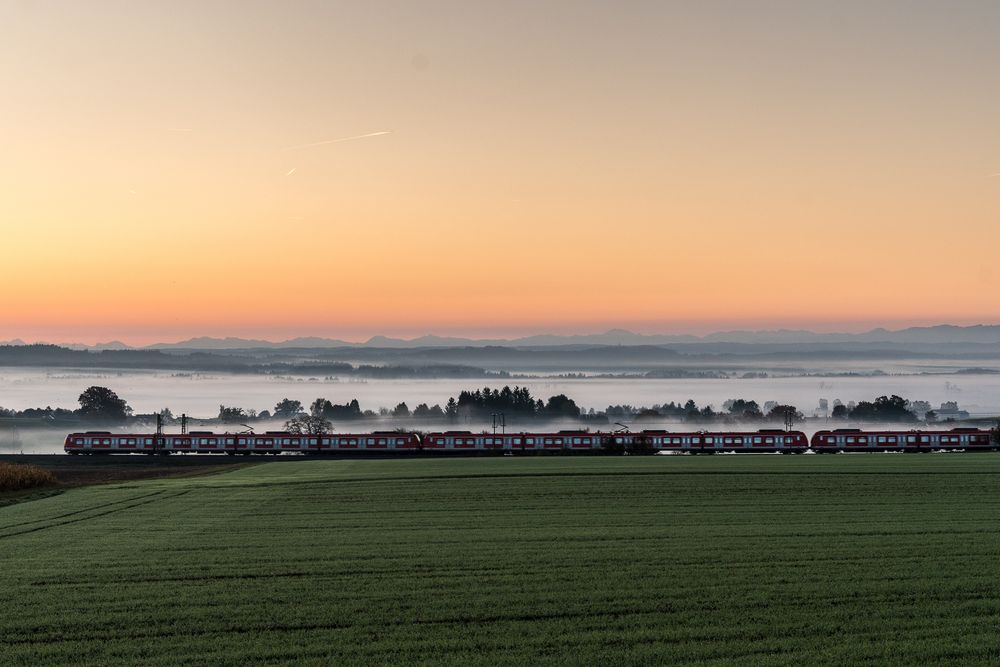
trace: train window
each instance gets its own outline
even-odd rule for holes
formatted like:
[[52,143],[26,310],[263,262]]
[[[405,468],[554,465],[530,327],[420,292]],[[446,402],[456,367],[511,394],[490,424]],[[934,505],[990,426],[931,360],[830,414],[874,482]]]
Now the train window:
[[573,438],[572,440],[572,444],[581,444],[581,438]]
[[924,443],[928,442],[928,436],[921,436],[920,441]]
[[732,444],[733,439],[730,437],[726,437],[724,440],[724,444]]
[[714,438],[712,437],[706,437],[704,440],[705,444],[714,444]]
[[853,437],[848,437],[847,439],[847,443],[852,444],[855,442],[855,438]]
[[768,437],[766,438],[765,439],[765,444],[772,444],[774,443],[774,439],[772,437]]
[[859,437],[858,439],[858,443],[861,444],[867,444],[868,440],[867,437]]

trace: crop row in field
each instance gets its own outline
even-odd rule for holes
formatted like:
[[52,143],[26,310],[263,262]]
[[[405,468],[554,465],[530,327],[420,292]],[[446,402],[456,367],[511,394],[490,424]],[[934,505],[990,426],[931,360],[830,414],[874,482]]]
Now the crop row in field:
[[930,456],[498,459],[349,461],[304,461],[271,463],[212,476],[88,488],[0,510],[0,597],[0,663],[138,663],[292,661],[321,664],[378,662],[570,664],[606,662],[773,663],[888,661],[995,661],[1000,655],[1000,639],[994,631],[1000,611],[1000,586],[995,575],[1000,543],[1000,456]]

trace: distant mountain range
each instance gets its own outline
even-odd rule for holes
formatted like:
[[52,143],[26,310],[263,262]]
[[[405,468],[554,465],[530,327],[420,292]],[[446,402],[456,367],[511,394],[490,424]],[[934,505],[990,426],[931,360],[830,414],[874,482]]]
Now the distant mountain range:
[[[206,350],[370,348],[394,349],[499,346],[524,348],[608,345],[619,346],[682,345],[712,343],[761,344],[803,344],[845,343],[944,344],[953,343],[1000,344],[1000,325],[974,325],[970,326],[939,325],[893,330],[878,328],[862,333],[819,333],[803,330],[727,331],[700,336],[675,334],[638,334],[626,330],[616,329],[598,334],[563,335],[545,334],[509,339],[474,339],[428,335],[408,340],[377,335],[362,343],[317,337],[300,337],[278,342],[256,339],[199,337],[175,343],[159,343],[142,347],[133,347],[119,341],[89,345],[75,344],[63,346],[79,350]],[[24,341],[16,339],[11,341],[0,341],[0,345],[25,345]]]

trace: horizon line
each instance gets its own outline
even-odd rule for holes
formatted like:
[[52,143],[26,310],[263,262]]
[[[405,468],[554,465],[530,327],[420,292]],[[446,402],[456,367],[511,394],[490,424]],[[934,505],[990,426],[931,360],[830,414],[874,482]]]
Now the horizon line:
[[374,334],[363,336],[349,336],[307,334],[285,337],[274,337],[246,335],[195,335],[169,340],[160,340],[144,344],[127,342],[119,337],[87,343],[74,340],[47,340],[40,338],[30,341],[18,336],[5,340],[0,340],[0,345],[42,345],[100,347],[120,345],[136,349],[165,345],[180,345],[201,340],[217,342],[233,341],[263,343],[271,345],[280,345],[308,339],[320,341],[344,343],[348,345],[365,345],[379,339],[395,342],[411,343],[424,339],[453,339],[474,342],[513,342],[534,338],[584,338],[618,334],[646,338],[667,337],[699,339],[728,334],[766,334],[795,333],[823,336],[857,336],[876,332],[895,333],[916,329],[930,329],[946,327],[964,329],[983,327],[1000,327],[1000,322],[980,322],[973,324],[957,324],[941,322],[936,324],[903,326],[894,329],[889,325],[870,326],[852,331],[848,330],[819,331],[808,327],[784,327],[762,328],[744,327],[712,329],[700,332],[660,331],[638,331],[622,327],[615,327],[587,332],[564,332],[544,331],[534,333],[484,336],[475,335],[427,333],[415,335],[400,334],[396,335]]

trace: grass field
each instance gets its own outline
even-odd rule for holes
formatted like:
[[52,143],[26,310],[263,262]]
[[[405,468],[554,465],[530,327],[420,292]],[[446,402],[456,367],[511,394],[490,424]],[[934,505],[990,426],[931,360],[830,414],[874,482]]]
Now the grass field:
[[750,664],[998,662],[1000,652],[1000,455],[928,455],[508,458],[487,459],[277,462],[195,478],[145,481],[70,490],[57,496],[0,508],[0,663],[149,664],[283,662],[315,663],[575,664],[654,663]]

